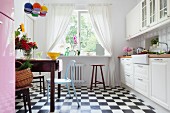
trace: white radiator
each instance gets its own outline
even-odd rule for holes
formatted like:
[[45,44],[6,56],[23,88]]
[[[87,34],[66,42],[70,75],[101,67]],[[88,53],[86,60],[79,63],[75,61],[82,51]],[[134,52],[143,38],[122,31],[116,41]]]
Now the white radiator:
[[73,77],[74,75],[74,83],[77,84],[81,84],[85,82],[83,79],[84,73],[84,64],[75,64],[75,69],[72,68],[74,67],[71,67],[70,72],[70,79],[71,77],[71,73],[72,69],[75,70]]

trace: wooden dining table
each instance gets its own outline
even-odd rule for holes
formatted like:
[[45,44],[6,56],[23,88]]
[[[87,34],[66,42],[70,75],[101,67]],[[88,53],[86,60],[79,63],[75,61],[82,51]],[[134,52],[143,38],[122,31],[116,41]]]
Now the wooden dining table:
[[[61,76],[61,71],[59,71],[59,60],[43,59],[30,59],[30,63],[34,65],[32,66],[31,71],[34,72],[50,72],[51,82],[51,93],[50,98],[51,96],[50,101],[50,112],[54,112],[55,110],[55,104],[54,100],[55,92],[55,86],[54,81],[55,75],[55,71],[58,71],[58,77],[60,80]],[[60,88],[61,90],[61,86],[59,83],[58,88],[58,98],[60,98],[60,92],[61,94]],[[26,61],[26,59],[15,59],[18,61],[22,62],[22,63]]]

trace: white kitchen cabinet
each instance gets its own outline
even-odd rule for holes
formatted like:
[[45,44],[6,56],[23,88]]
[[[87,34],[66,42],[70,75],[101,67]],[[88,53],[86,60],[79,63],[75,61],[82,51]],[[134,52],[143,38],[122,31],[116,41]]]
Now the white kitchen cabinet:
[[149,0],[149,4],[148,2],[149,6],[148,4],[149,10],[149,26],[153,26],[153,25],[157,24],[158,10],[158,4],[157,0]]
[[158,0],[158,5],[159,3],[158,8],[158,21],[160,22],[168,19],[170,15],[170,0]]
[[140,12],[141,16],[141,20],[140,25],[142,30],[146,29],[148,27],[149,23],[149,17],[148,19],[149,13],[149,6],[148,8],[149,5],[148,4],[149,0],[143,0],[139,3],[140,5],[141,10],[140,8],[141,14]]
[[139,2],[140,5],[141,17],[140,27],[141,25],[141,30],[144,30],[156,24],[157,24],[158,9],[157,4],[158,6],[158,1],[156,0],[142,0],[140,4]]
[[127,40],[133,38],[134,35],[140,32],[140,5],[139,4],[129,12],[126,17],[126,38]]
[[138,64],[134,64],[134,89],[140,93],[148,97],[149,95],[149,66],[147,65]]
[[157,103],[162,106],[168,109],[170,109],[170,59],[166,58],[150,58],[150,98]]
[[126,85],[132,88],[133,88],[133,83],[134,85],[133,80],[134,82],[133,78],[134,80],[133,73],[133,64],[131,58],[121,58],[120,61],[120,68],[121,72],[120,70],[121,78],[121,82]]

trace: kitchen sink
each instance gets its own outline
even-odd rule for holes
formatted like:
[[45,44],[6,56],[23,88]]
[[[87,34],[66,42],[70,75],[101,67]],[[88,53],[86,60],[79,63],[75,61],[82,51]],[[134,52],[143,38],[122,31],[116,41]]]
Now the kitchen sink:
[[148,65],[149,63],[149,55],[147,54],[143,54],[139,55],[131,55],[132,57],[132,62],[135,64],[144,64]]

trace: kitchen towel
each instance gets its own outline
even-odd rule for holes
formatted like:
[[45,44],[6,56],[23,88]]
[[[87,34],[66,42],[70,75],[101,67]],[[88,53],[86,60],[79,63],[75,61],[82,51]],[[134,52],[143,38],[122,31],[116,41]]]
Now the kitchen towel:
[[57,59],[56,62],[59,62],[59,67],[58,71],[61,72],[63,69],[63,63],[62,59]]

